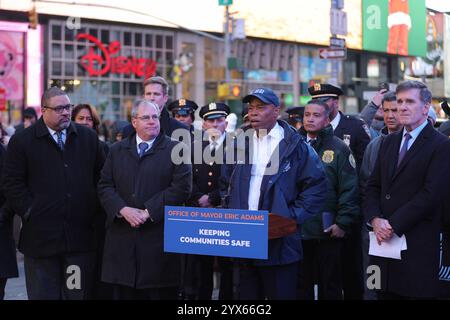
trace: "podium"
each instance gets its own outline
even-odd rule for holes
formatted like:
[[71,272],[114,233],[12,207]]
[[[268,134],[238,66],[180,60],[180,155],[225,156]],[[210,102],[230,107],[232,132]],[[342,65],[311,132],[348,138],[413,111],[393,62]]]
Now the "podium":
[[279,215],[273,213],[269,213],[268,236],[268,240],[279,238],[295,233],[297,230],[297,224],[296,220]]

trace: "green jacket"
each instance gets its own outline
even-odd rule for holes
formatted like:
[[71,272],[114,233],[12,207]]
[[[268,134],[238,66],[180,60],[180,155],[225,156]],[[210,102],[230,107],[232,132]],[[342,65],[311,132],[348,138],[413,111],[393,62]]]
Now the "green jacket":
[[[358,180],[355,161],[350,149],[342,140],[334,136],[332,127],[329,125],[321,130],[316,140],[312,145],[322,161],[325,171],[327,179],[327,196],[324,211],[332,213],[335,217],[334,222],[336,224],[348,234],[351,229],[351,225],[358,219],[360,214],[359,200]],[[329,233],[323,233],[322,213],[313,217],[301,225],[301,231],[302,239],[330,239]],[[306,131],[302,128],[299,131],[306,141]]]

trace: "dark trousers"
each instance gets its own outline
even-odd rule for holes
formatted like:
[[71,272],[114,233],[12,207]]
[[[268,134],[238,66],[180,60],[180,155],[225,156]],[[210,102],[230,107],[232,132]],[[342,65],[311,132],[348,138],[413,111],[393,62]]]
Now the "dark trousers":
[[136,289],[131,287],[119,285],[114,285],[113,300],[178,300],[178,287],[151,288],[147,289]]
[[7,279],[8,278],[0,278],[0,300],[3,300],[5,295],[5,290]]
[[214,262],[215,258],[214,256],[196,255],[186,255],[185,259],[186,263],[184,277],[184,286],[185,298],[191,300],[211,300],[213,291],[213,282]]
[[29,300],[81,300],[92,299],[96,267],[95,266],[95,252],[86,252],[82,253],[71,253],[43,258],[34,258],[27,256],[24,257],[24,262],[27,292]]
[[235,282],[234,276],[235,276],[233,267],[234,263],[232,259],[227,257],[218,257],[218,261],[220,273],[220,281],[219,296],[219,300],[233,300],[233,293]]
[[300,263],[298,285],[298,298],[301,300],[314,300],[314,285],[318,283],[318,300],[342,300],[342,281],[341,252],[342,240],[338,239],[332,239],[328,240],[306,240],[302,241],[304,259]]
[[266,299],[271,300],[292,300],[296,299],[296,288],[299,262],[284,265],[261,267],[250,265],[242,265],[239,269],[239,300],[262,300]]
[[359,220],[358,222],[354,223],[351,230],[351,234],[343,240],[342,255],[343,286],[344,294],[344,300],[362,300],[364,292],[363,267],[362,246],[361,223]]

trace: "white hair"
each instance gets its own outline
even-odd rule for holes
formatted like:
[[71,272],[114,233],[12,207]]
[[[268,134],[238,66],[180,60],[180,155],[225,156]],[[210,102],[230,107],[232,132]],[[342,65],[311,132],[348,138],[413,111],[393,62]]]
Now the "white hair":
[[160,114],[160,111],[158,106],[154,103],[144,99],[139,99],[134,102],[131,110],[131,114],[132,118],[136,118],[138,114],[138,108],[142,105],[147,105],[153,108],[158,116],[159,118]]

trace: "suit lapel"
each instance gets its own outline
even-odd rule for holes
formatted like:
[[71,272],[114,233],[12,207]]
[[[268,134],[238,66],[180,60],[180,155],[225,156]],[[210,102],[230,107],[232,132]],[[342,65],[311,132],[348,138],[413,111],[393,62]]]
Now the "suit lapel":
[[136,135],[135,133],[133,134],[127,138],[128,140],[126,147],[133,158],[137,161],[139,160],[139,157],[137,152],[136,139]]
[[392,134],[395,138],[394,137],[394,142],[389,149],[386,150],[386,158],[383,157],[383,159],[389,159],[389,160],[388,162],[387,160],[389,177],[391,177],[392,181],[396,172],[399,153],[400,145],[402,140],[403,128],[401,131]]

